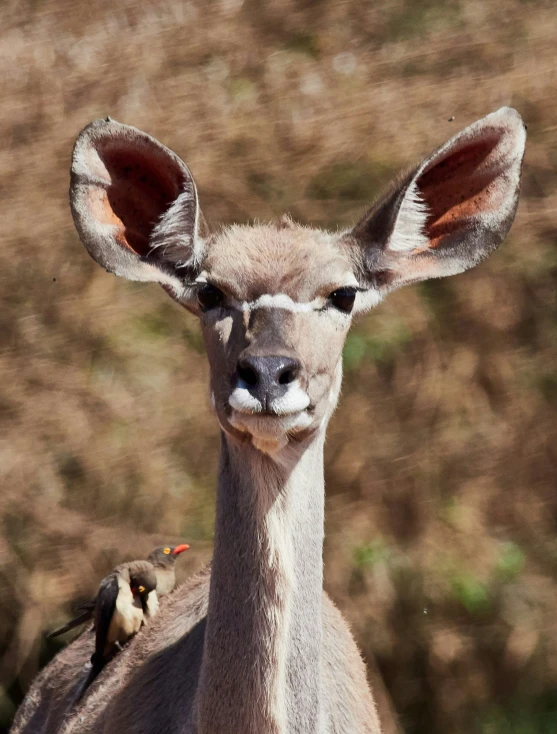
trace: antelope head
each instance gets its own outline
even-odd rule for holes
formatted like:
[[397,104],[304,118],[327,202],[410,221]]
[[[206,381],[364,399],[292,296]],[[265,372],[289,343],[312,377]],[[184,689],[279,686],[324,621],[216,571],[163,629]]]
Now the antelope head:
[[391,188],[352,229],[337,234],[300,226],[286,216],[270,225],[232,226],[209,232],[199,207],[197,190],[189,169],[176,155],[147,134],[109,119],[93,122],[80,134],[73,153],[71,192],[72,213],[80,236],[93,258],[111,272],[129,279],[159,282],[173,298],[199,317],[210,363],[212,403],[223,431],[271,455],[325,427],[337,403],[342,375],[342,348],[354,317],[379,303],[388,292],[408,283],[456,274],[476,265],[500,244],[512,224],[517,204],[526,132],[519,114],[504,107],[468,127],[431,154]]

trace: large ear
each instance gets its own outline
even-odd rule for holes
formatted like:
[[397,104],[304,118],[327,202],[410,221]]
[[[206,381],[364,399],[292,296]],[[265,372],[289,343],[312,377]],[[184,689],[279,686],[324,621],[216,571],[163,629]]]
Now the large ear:
[[514,109],[502,108],[466,128],[434,152],[381,199],[355,227],[347,237],[358,262],[362,286],[368,291],[359,297],[360,308],[373,305],[388,291],[408,283],[456,274],[472,267],[490,254],[502,241],[511,227],[517,207],[526,134],[520,115]]
[[194,278],[201,244],[198,235],[200,215],[196,187],[189,169],[174,153],[153,138],[137,129],[108,119],[93,121],[79,134],[73,151],[71,171],[70,202],[75,225],[83,243],[92,257],[108,271],[131,280],[159,282],[173,297],[187,301],[188,286]]

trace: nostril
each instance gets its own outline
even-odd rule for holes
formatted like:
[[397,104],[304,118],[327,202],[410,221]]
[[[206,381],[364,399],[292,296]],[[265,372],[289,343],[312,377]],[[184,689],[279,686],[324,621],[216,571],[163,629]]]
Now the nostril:
[[283,359],[282,363],[277,371],[276,379],[280,385],[289,385],[297,379],[300,369],[300,365],[297,360],[285,358],[287,359]]
[[255,387],[258,382],[258,376],[255,370],[250,366],[246,364],[241,364],[243,365],[238,365],[238,374],[241,380],[250,387]]
[[286,385],[291,383],[295,380],[296,376],[296,371],[292,369],[288,369],[280,374],[278,382],[282,385]]

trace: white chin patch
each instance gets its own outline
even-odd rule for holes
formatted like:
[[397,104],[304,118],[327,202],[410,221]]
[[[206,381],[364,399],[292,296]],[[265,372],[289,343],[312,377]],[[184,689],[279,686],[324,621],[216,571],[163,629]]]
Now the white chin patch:
[[243,432],[251,435],[253,445],[259,450],[269,454],[275,453],[283,448],[288,444],[290,436],[304,430],[310,426],[312,422],[311,416],[305,412],[301,412],[283,416],[267,414],[262,415],[241,413],[234,410],[229,420],[232,426]]

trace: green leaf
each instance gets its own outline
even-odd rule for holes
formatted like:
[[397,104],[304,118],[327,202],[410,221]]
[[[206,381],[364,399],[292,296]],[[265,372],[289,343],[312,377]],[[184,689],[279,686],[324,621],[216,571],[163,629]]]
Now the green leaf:
[[490,604],[490,599],[486,585],[473,576],[468,574],[464,574],[451,580],[451,587],[453,595],[471,614],[482,614],[489,610]]

